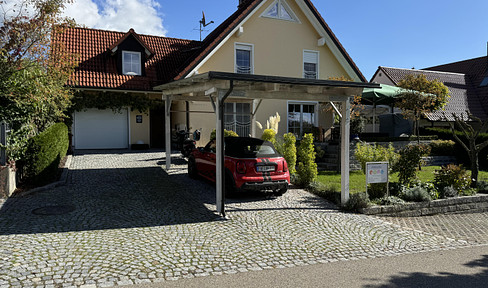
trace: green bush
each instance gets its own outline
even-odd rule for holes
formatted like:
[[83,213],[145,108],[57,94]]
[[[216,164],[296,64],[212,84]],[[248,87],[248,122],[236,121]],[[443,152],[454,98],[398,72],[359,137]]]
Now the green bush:
[[320,182],[311,182],[308,188],[308,191],[337,205],[340,205],[341,201],[341,197],[340,186],[332,184],[333,185],[327,185]]
[[458,195],[458,191],[452,186],[446,186],[448,187],[444,187],[441,192],[441,197],[444,198],[457,197]]
[[57,123],[48,128],[43,132],[36,136],[29,139],[25,159],[23,159],[24,167],[24,173],[27,179],[26,181],[39,185],[45,184],[56,180],[58,173],[58,167],[60,162],[65,156],[67,152],[69,144],[68,131],[68,127],[63,123]]
[[[455,154],[457,162],[469,167],[470,165],[470,159],[468,154],[464,148],[455,140],[450,129],[436,128],[424,128],[424,133],[436,135],[441,139],[446,140],[451,140],[455,142]],[[484,170],[488,169],[488,149],[484,148],[486,149],[481,150],[478,157],[480,169]],[[488,140],[488,133],[481,133],[477,139],[477,143],[481,143]],[[457,136],[467,144],[466,136],[460,131],[456,131]]]
[[265,129],[261,138],[263,140],[268,141],[274,144],[275,146],[276,140],[276,132],[272,129]]
[[435,170],[434,184],[437,190],[442,193],[445,187],[452,186],[460,194],[464,195],[464,193],[470,194],[470,188],[471,180],[469,175],[462,165],[448,164],[450,165],[442,166],[440,170]]
[[450,140],[433,140],[429,145],[431,149],[430,154],[430,155],[435,156],[454,156],[455,154],[455,147],[456,143],[454,141]]
[[298,184],[305,187],[317,179],[318,172],[317,169],[317,165],[315,162],[315,154],[313,142],[313,135],[309,133],[305,134],[300,142],[300,145],[297,152],[299,161],[297,170],[298,178]]
[[398,196],[402,194],[406,188],[403,184],[396,182],[389,182],[389,192],[390,196]]
[[[239,137],[239,135],[235,132],[231,130],[225,130],[224,128],[224,137]],[[216,131],[214,128],[210,135],[210,140],[212,140],[216,139]]]
[[284,140],[281,153],[287,162],[289,171],[291,175],[296,173],[297,151],[296,144],[296,139],[293,133],[288,133],[283,135],[283,140]]
[[405,201],[416,202],[420,202],[431,201],[431,198],[428,191],[424,188],[419,186],[417,186],[410,188],[406,189],[402,197]]
[[373,183],[368,185],[368,194],[371,200],[372,199],[379,199],[385,197],[385,196],[387,192],[387,183]]
[[389,167],[392,168],[398,159],[398,155],[395,151],[393,146],[390,142],[387,148],[380,145],[358,142],[356,145],[355,155],[356,159],[360,162],[361,168],[365,174],[366,164],[368,162],[389,162]]
[[359,210],[363,208],[367,208],[370,205],[368,193],[364,192],[360,192],[362,193],[357,193],[350,195],[350,198],[346,203],[343,208],[347,211],[355,212],[359,212]]
[[477,184],[478,192],[483,193],[488,193],[488,181],[477,181]]
[[382,198],[379,204],[384,205],[401,205],[405,203],[406,202],[402,199],[396,196],[388,196],[390,197],[386,197]]
[[402,149],[399,153],[400,157],[393,167],[393,171],[394,171],[399,173],[399,182],[405,185],[407,185],[418,176],[416,174],[419,167],[422,163],[422,156],[428,155],[430,151],[430,147],[426,145],[421,144],[419,145],[409,145]]

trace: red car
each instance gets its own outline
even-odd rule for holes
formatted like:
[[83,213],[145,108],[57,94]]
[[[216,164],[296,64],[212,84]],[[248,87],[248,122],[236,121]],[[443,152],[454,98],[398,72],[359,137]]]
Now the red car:
[[[272,191],[276,195],[281,195],[287,191],[290,180],[290,176],[286,160],[277,152],[271,143],[257,138],[243,137],[227,137],[224,139],[225,147],[225,168],[226,173],[225,177],[226,193],[230,194],[238,190]],[[195,178],[201,176],[211,181],[215,181],[216,171],[216,141],[212,140],[204,147],[200,147],[193,150],[188,160],[188,172],[190,177]]]

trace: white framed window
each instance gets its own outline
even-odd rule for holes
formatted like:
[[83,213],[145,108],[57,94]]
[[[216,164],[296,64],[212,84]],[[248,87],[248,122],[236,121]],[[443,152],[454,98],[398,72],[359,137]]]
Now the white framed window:
[[141,53],[139,52],[126,51],[122,51],[122,71],[124,75],[141,75]]
[[284,20],[296,22],[299,22],[298,18],[290,7],[285,0],[276,0],[267,8],[261,16],[262,17],[264,17]]
[[297,102],[289,101],[288,104],[287,121],[288,131],[294,134],[297,138],[301,139],[305,133],[312,133],[314,127],[317,127],[317,120],[318,122],[317,112],[318,102]]
[[303,77],[307,79],[318,79],[319,63],[319,53],[320,52],[316,51],[305,50],[303,53]]
[[254,74],[253,67],[253,45],[251,44],[246,44],[236,43],[235,46],[235,73],[246,74]]
[[246,137],[251,134],[251,103],[225,103],[224,120],[224,129],[229,130],[236,132],[239,136]]

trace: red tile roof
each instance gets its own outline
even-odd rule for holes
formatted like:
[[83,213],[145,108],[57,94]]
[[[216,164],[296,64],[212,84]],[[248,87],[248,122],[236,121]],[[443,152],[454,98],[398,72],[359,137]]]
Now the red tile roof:
[[137,76],[122,75],[117,72],[116,63],[117,59],[111,55],[109,48],[119,43],[128,33],[82,28],[67,28],[62,34],[54,35],[58,40],[66,44],[66,49],[79,57],[79,64],[73,76],[73,80],[67,84],[71,86],[83,88],[96,88],[130,90],[151,91],[154,86],[171,81],[178,73],[180,67],[194,52],[194,48],[200,45],[200,41],[195,41],[163,37],[143,35],[136,35],[139,42],[154,54],[145,64],[145,76]]
[[[73,81],[67,83],[71,86],[83,88],[95,88],[150,91],[155,86],[185,77],[208,55],[217,47],[222,40],[248,16],[263,0],[246,0],[239,5],[238,10],[229,17],[206,37],[203,42],[171,38],[136,34],[132,29],[127,33],[81,28],[68,28],[64,33],[56,35],[57,39],[65,43],[68,51],[80,56],[79,65],[74,74]],[[139,43],[150,51],[152,57],[145,64],[146,75],[138,76],[120,75],[117,71],[116,60],[109,51],[121,43],[128,35],[133,35]],[[363,82],[367,81],[313,5],[309,0],[303,0],[338,47],[345,58]]]

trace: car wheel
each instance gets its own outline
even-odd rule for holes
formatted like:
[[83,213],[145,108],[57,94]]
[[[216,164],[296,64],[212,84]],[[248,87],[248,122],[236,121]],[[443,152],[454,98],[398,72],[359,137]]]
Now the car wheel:
[[194,179],[198,178],[198,173],[195,161],[193,158],[190,158],[188,161],[188,175],[191,176],[189,177]]
[[287,192],[287,188],[281,188],[283,189],[275,190],[273,194],[276,196],[281,196],[285,193]]

